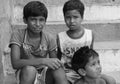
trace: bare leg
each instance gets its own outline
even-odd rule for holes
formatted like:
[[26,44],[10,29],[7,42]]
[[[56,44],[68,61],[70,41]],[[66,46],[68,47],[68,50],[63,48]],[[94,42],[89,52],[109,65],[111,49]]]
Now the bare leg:
[[34,82],[37,71],[36,71],[35,67],[31,66],[25,66],[27,67],[23,67],[21,70],[20,75],[20,84],[33,84]]
[[61,68],[60,68],[56,70],[51,70],[47,71],[46,76],[47,74],[46,79],[46,84],[69,84],[66,77],[64,70]]
[[52,74],[52,70],[50,69],[48,69],[46,73],[46,79],[45,77],[46,81],[45,79],[46,83],[47,84],[55,84],[54,81],[53,75]]

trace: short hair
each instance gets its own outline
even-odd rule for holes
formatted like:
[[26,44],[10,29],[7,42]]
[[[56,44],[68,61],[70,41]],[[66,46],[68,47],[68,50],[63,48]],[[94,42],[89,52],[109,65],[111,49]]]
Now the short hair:
[[23,18],[27,20],[28,18],[28,17],[32,16],[36,17],[37,16],[42,16],[46,18],[44,19],[47,19],[48,13],[48,11],[45,5],[43,5],[45,4],[39,1],[32,1],[28,3],[24,6],[23,13]]
[[77,10],[80,14],[83,19],[83,17],[85,8],[83,3],[79,0],[70,0],[66,2],[63,7],[63,13],[65,17],[65,13],[68,11],[73,10]]
[[86,64],[89,62],[90,57],[98,57],[99,56],[97,52],[96,51],[92,49],[87,46],[83,46],[85,47],[82,47],[74,53],[73,57],[71,61],[72,69],[76,71],[77,73],[78,69],[83,68],[81,69],[85,69]]

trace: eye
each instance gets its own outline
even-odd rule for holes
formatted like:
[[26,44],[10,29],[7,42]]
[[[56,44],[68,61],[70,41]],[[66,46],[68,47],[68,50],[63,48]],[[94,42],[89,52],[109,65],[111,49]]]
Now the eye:
[[45,21],[45,19],[44,18],[40,18],[39,21]]
[[100,64],[100,60],[98,60],[98,64]]
[[70,19],[70,16],[65,16],[66,19]]
[[79,18],[77,17],[79,16],[74,16],[75,19]]
[[92,66],[95,66],[95,63],[93,63]]
[[36,19],[34,18],[30,18],[31,21],[36,21]]

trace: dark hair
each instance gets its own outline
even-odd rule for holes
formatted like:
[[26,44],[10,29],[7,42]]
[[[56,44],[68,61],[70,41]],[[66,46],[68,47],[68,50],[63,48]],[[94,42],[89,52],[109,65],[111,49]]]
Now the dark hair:
[[63,7],[63,10],[64,16],[66,12],[72,10],[78,10],[78,11],[83,19],[83,16],[85,8],[83,3],[79,0],[70,0],[66,2]]
[[46,18],[44,19],[47,19],[48,13],[48,11],[46,7],[42,2],[38,1],[32,1],[28,3],[24,6],[23,13],[23,18],[27,20],[28,18],[28,17],[33,16],[37,17],[35,16],[42,16]]
[[75,70],[77,73],[78,69],[82,68],[85,69],[85,67],[88,62],[90,57],[98,57],[99,56],[97,52],[96,51],[92,49],[87,46],[83,46],[85,47],[82,47],[74,53],[71,63],[73,70]]

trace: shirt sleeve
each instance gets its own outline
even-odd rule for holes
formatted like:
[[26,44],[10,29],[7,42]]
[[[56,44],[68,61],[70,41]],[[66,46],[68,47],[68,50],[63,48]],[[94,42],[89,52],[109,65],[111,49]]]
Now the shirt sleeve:
[[17,30],[13,31],[13,32],[10,39],[9,47],[11,47],[12,44],[17,44],[15,45],[21,46],[22,42],[23,37],[22,39],[23,33],[21,31]]
[[49,46],[48,47],[49,51],[51,51],[56,50],[57,52],[57,46],[56,37],[55,37],[51,35],[49,35]]

